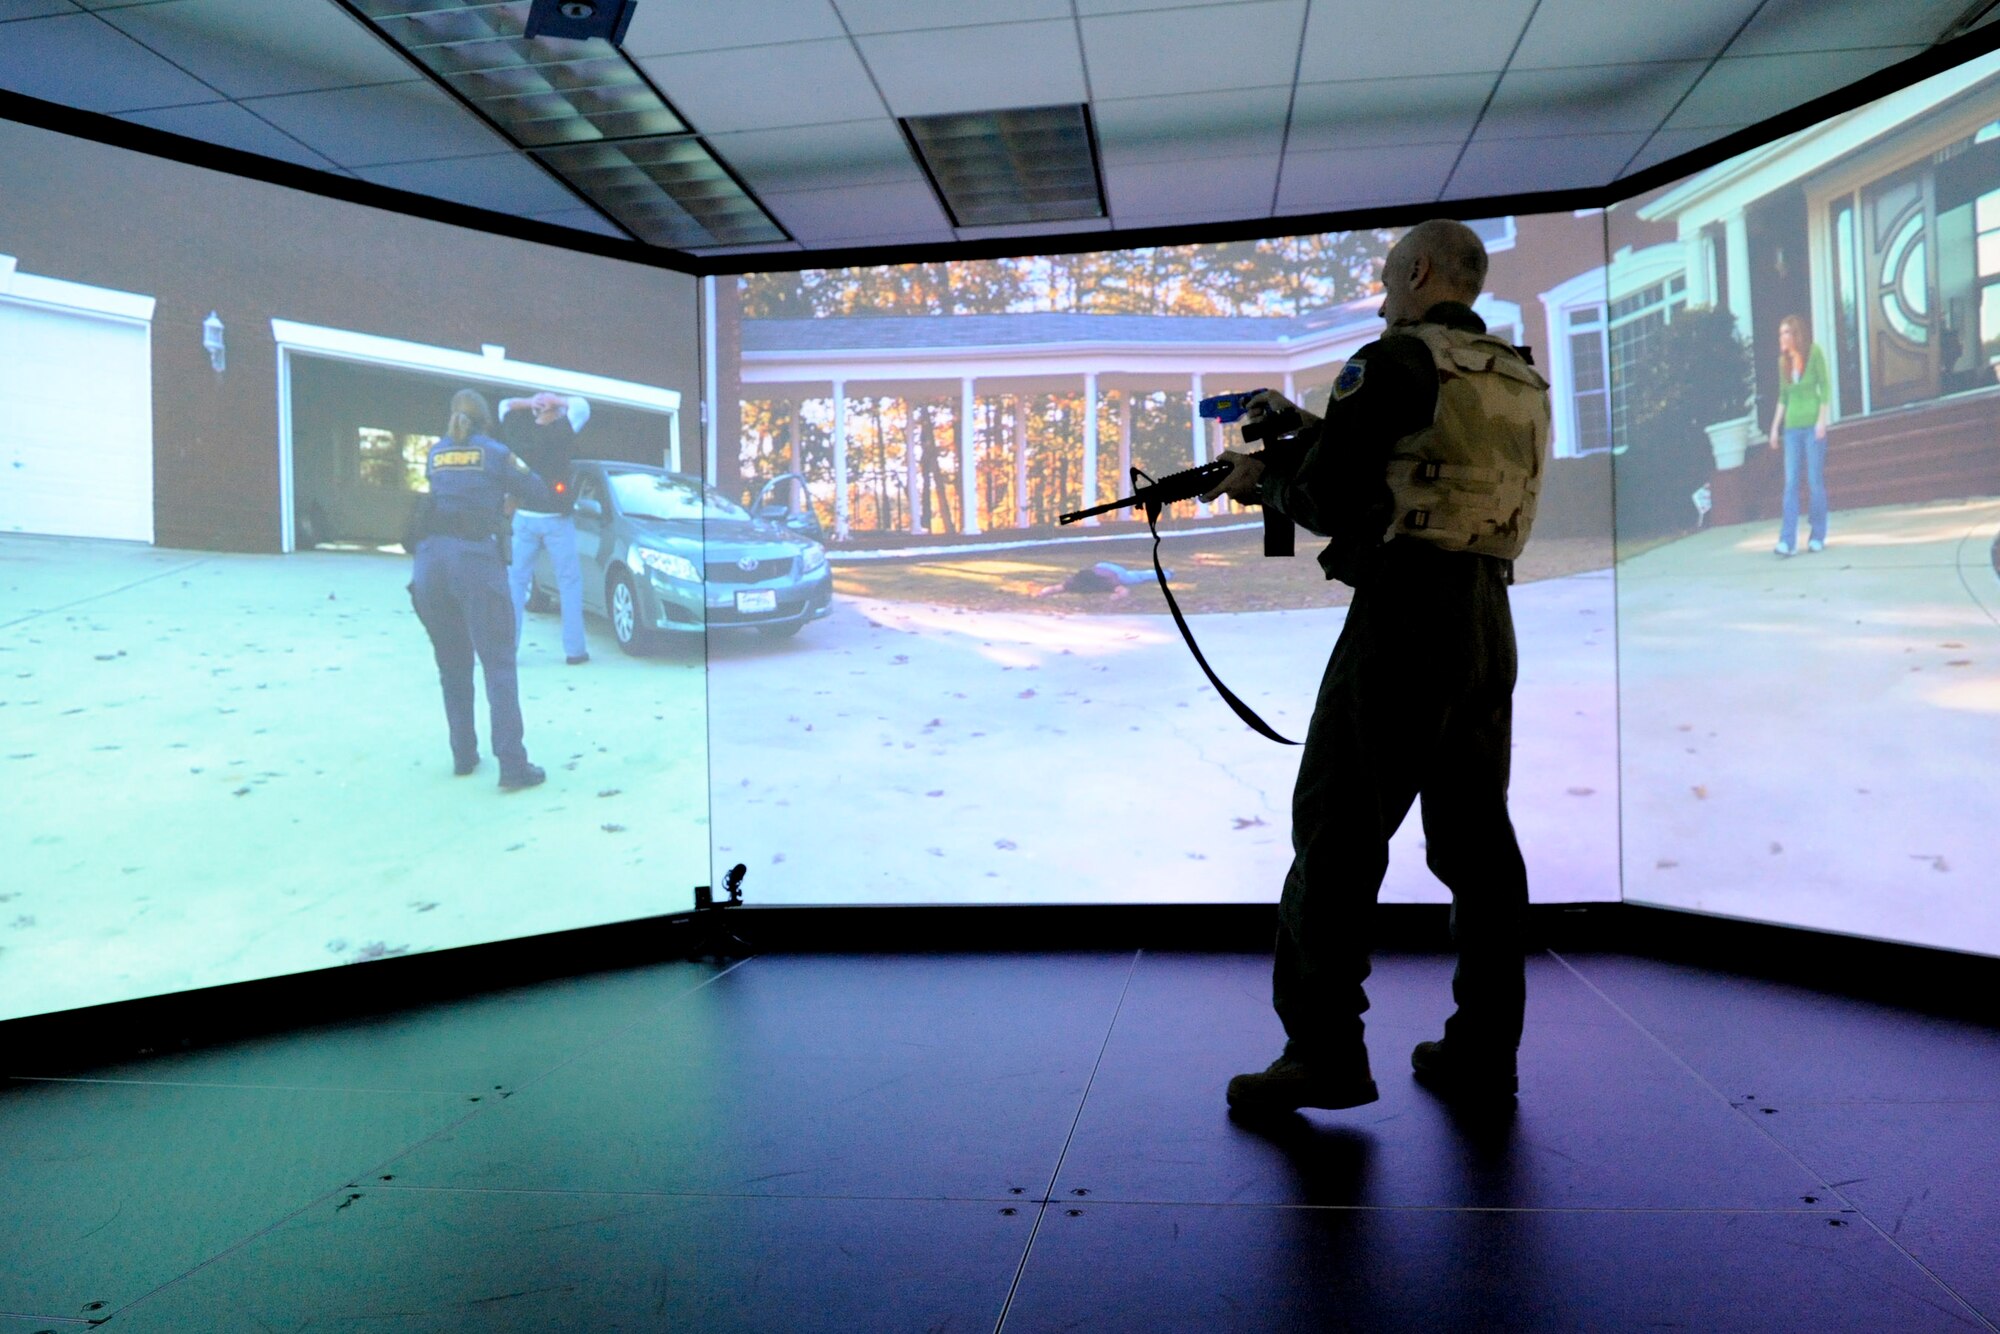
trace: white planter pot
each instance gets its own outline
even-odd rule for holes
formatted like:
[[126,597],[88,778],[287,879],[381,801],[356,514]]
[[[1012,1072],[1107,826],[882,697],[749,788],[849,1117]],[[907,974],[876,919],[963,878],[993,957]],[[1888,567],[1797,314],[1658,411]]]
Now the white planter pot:
[[1729,470],[1741,467],[1752,439],[1756,423],[1754,415],[1746,415],[1738,418],[1705,426],[1717,470]]

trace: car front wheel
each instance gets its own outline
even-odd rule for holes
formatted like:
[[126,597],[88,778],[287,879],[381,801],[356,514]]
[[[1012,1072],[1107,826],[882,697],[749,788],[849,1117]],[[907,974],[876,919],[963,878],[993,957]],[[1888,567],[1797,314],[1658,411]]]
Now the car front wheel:
[[608,582],[606,602],[609,621],[617,643],[625,653],[637,656],[645,654],[655,642],[654,632],[645,624],[642,604],[635,584],[629,572],[622,569],[613,572]]

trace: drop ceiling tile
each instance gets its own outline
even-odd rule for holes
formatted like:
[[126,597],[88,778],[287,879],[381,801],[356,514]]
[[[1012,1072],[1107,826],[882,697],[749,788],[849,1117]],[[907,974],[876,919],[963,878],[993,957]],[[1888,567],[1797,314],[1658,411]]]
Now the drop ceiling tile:
[[1672,0],[1670,11],[1663,6],[1654,18],[1635,5],[1606,3],[1602,0],[1541,0],[1509,68],[1513,70],[1679,60],[1710,60],[1721,53],[1749,15],[1758,9],[1758,0]]
[[856,40],[894,115],[905,116],[989,110],[1083,102],[1086,96],[1082,61],[1074,22],[1068,19],[883,34]]
[[1696,151],[1723,138],[1736,127],[1720,127],[1694,130],[1667,130],[1658,132],[1639,153],[1625,173],[1629,175],[1660,164],[1680,155]]
[[838,16],[828,0],[700,0],[641,0],[634,12],[622,47],[631,57],[679,55],[694,52],[818,39],[846,38]]
[[1080,21],[1092,95],[1098,98],[1140,97],[1154,94],[1217,92],[1247,86],[1290,85],[1305,17],[1305,0],[1257,0],[1247,3],[1208,5],[1172,10],[1170,14],[1144,13],[1089,17]]
[[792,42],[778,45],[640,58],[638,62],[678,111],[702,134],[869,119],[883,114],[883,102],[850,42],[845,39]]
[[7,25],[0,46],[0,88],[91,111],[109,112],[221,101],[221,94],[91,15],[73,12],[67,15],[25,19]]
[[1093,111],[1101,157],[1106,164],[1255,156],[1282,151],[1290,89],[1281,86],[1224,92],[1095,101]]
[[102,19],[233,98],[405,81],[412,77],[412,67],[361,22],[326,0],[174,0],[105,12]]
[[235,103],[214,103],[203,105],[126,113],[122,119],[179,135],[317,169],[332,170],[335,164]]
[[[1537,0],[1406,0],[1398,4],[1314,4],[1308,21],[1298,79],[1309,82],[1466,73],[1504,69]],[[1448,34],[1449,40],[1412,42],[1412,34]]]
[[0,22],[45,16],[74,14],[77,10],[66,0],[0,0]]
[[1510,69],[1503,77],[1477,130],[1481,138],[1534,138],[1559,136],[1581,126],[1600,133],[1652,132],[1679,104],[1707,67],[1706,61],[1528,70]]
[[1435,200],[1442,190],[1461,148],[1456,144],[1313,151],[1287,153],[1281,177],[1277,202],[1277,213],[1328,211],[1366,206],[1405,204]]
[[339,164],[355,167],[486,154],[512,149],[505,139],[432,84],[420,80],[406,83],[259,98],[246,104],[259,115]]
[[1492,139],[1475,136],[1446,187],[1447,198],[1465,199],[1602,186],[1617,177],[1650,137],[1645,133],[1581,134],[1542,139]]
[[1499,75],[1489,72],[1435,77],[1300,84],[1293,105],[1288,150],[1302,152],[1423,143],[1463,143],[1471,133]]
[[1219,219],[1259,218],[1270,213],[1281,158],[1274,153],[1262,157],[1168,162],[1104,164],[1105,190],[1113,221],[1123,226],[1125,213],[1157,213],[1197,210]]
[[632,239],[624,231],[591,208],[570,208],[526,215],[540,221],[622,240]]
[[1736,56],[1910,45],[1929,46],[1969,7],[1967,0],[1855,0],[1842,4],[1829,4],[1824,0],[1768,0],[1726,54]]
[[1901,47],[1864,50],[1824,51],[1800,54],[1724,58],[1716,63],[1661,128],[1668,129],[1706,128],[1754,123],[1790,109],[1915,54],[1923,48]]
[[577,196],[520,153],[510,151],[498,154],[357,168],[357,174],[366,180],[447,201],[515,215],[525,215],[577,207]]
[[776,130],[747,131],[707,136],[710,147],[756,190],[793,191],[839,187],[922,182],[922,174],[899,127],[892,121],[879,115],[876,119]]
[[859,35],[933,28],[977,25],[1041,19],[1072,20],[1072,11],[1068,0],[951,0],[943,5],[936,0],[838,0],[838,11],[852,33]]
[[895,235],[947,241],[953,238],[949,222],[927,185],[856,187],[760,195],[765,208],[797,239],[808,244],[861,244],[865,238]]

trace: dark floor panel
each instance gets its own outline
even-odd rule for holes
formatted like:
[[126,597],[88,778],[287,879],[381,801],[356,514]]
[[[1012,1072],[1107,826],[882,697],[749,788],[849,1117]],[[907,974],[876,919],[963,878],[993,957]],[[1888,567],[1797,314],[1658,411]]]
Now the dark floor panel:
[[196,1330],[297,1330],[424,1334],[578,1331],[685,1331],[795,1334],[992,1329],[1035,1222],[1032,1207],[1006,1217],[995,1204],[962,1202],[785,1200],[366,1189],[312,1210],[190,1278],[114,1315],[104,1328],[114,1334],[182,1334]]
[[721,968],[708,963],[670,963],[548,982],[377,1016],[95,1068],[42,1068],[12,1072],[21,1075],[87,1075],[91,1078],[288,1087],[478,1092],[515,1088],[640,1020],[655,1015],[681,995],[713,979]]
[[1448,958],[1381,958],[1372,977],[1369,1040],[1381,1101],[1346,1111],[1310,1111],[1264,1124],[1230,1117],[1224,1089],[1233,1073],[1260,1068],[1283,1040],[1259,978],[1266,964],[1242,957],[1145,956],[1138,969],[1063,1165],[1056,1197],[1165,1202],[1659,1208],[1791,1208],[1821,1183],[1554,961],[1536,961],[1530,977],[1531,1013],[1520,1056],[1522,1093],[1511,1119],[1457,1115],[1411,1079],[1407,1054],[1416,1041],[1435,1036],[1450,1005]]
[[1090,1204],[1048,1211],[1001,1334],[1077,1331],[1191,1332],[1327,1330],[1378,1331],[1617,1331],[1665,1328],[1755,1334],[1800,1330],[1911,1334],[1983,1328],[1965,1309],[1873,1230],[1847,1216],[1814,1213],[1592,1212],[1379,1210]]
[[223,1089],[137,1084],[13,1082],[0,1085],[0,1175],[6,1206],[0,1217],[0,1311],[84,1315],[89,1302],[124,1303],[175,1277],[454,1121],[479,1110],[465,1095]]
[[[1579,973],[1729,1096],[1782,1104],[1786,1100],[1869,1099],[1903,1100],[1968,1099],[2000,1101],[2000,1031],[1959,1020],[1936,1018],[1791,985],[1709,972],[1670,963],[1608,955],[1564,956]],[[1826,980],[1830,990],[1838,991],[1838,977]]]
[[1841,1195],[1989,1319],[2000,1325],[2000,1102],[1791,1104],[1769,1118],[1771,1133],[1794,1150],[1807,1165],[1838,1186]]
[[1121,955],[774,957],[754,959],[650,1022],[601,1047],[398,1164],[399,1180],[415,1185],[705,1193],[1009,1199],[1045,1191],[1135,960]]

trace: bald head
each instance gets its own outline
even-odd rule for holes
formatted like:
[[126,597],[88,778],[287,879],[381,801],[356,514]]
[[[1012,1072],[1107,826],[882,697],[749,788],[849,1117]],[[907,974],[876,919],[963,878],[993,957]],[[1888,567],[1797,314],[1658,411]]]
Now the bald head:
[[1383,271],[1385,298],[1382,315],[1390,323],[1416,321],[1434,304],[1443,300],[1472,304],[1482,292],[1488,266],[1487,252],[1479,236],[1463,223],[1448,219],[1431,219],[1412,228],[1391,249]]

